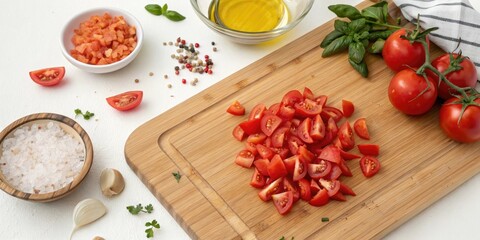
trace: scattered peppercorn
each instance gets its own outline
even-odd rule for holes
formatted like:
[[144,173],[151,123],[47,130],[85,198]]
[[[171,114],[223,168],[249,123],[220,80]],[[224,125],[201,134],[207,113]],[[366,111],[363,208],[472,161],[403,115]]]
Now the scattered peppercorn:
[[217,52],[217,48],[215,47],[213,47],[213,51],[216,52]]
[[177,66],[174,67],[175,71],[178,71],[180,68]]
[[165,42],[163,42],[163,45],[166,46],[168,44]]
[[135,79],[134,81],[135,83],[139,83],[139,79]]
[[211,44],[213,47],[215,44],[215,42],[212,41]]
[[149,76],[153,76],[155,74],[153,72],[149,72]]
[[168,75],[165,74],[164,77],[164,79],[168,79]]
[[170,84],[167,85],[168,88],[172,88],[172,85]]

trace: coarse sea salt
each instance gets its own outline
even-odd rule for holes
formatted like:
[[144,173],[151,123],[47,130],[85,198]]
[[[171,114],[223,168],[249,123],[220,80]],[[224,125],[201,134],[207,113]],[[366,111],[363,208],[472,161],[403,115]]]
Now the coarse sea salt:
[[72,182],[74,177],[78,174],[84,165],[85,153],[85,149],[82,143],[72,135],[66,132],[60,127],[59,123],[51,121],[47,123],[35,123],[30,126],[24,126],[19,128],[13,132],[12,136],[3,141],[2,150],[2,154],[0,158],[0,169],[6,180],[12,187],[27,193],[46,193],[55,191],[63,187]]

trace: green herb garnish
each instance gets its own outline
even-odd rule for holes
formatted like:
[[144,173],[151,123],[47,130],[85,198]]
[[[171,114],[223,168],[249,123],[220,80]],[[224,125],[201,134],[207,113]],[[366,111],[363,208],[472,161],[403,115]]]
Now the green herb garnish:
[[166,4],[163,5],[163,7],[157,4],[149,4],[145,6],[145,9],[150,13],[158,16],[163,15],[170,20],[175,22],[184,20],[185,18],[184,16],[177,12],[172,10],[168,10],[168,5]]
[[328,217],[324,217],[320,220],[323,222],[329,222],[329,218]]
[[178,170],[177,172],[173,172],[172,174],[177,181],[178,184],[182,176]]
[[[285,240],[287,239],[283,236],[278,240]],[[292,237],[291,240],[294,240],[294,237]]]
[[368,68],[365,61],[367,51],[374,54],[382,52],[383,46],[386,39],[395,31],[402,28],[396,25],[392,25],[387,22],[388,14],[388,3],[384,0],[360,11],[353,6],[344,4],[330,5],[328,8],[340,18],[348,18],[349,21],[337,20],[334,23],[334,30],[326,36],[320,45],[324,50],[321,57],[328,57],[341,52],[348,50],[348,60],[352,67],[356,70],[364,77],[368,77]]
[[145,226],[148,227],[145,231],[147,239],[148,238],[152,238],[154,235],[154,228],[159,229],[160,227],[159,223],[155,220],[151,221],[152,222],[147,222],[146,221]]
[[84,114],[80,109],[76,109],[74,110],[75,116],[82,115],[85,120],[87,120],[91,119],[94,115],[94,113],[92,113],[88,111],[87,110]]
[[142,204],[139,204],[135,206],[128,206],[126,207],[129,212],[133,215],[137,215],[141,212],[147,213],[151,213],[154,210],[152,204],[146,205],[148,206],[143,207]]

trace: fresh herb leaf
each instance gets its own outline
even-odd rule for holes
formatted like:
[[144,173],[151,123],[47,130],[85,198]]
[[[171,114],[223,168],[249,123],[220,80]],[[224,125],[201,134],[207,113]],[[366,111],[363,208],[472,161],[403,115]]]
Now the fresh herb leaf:
[[378,39],[377,40],[377,41],[373,43],[369,49],[369,52],[374,53],[374,54],[381,53],[383,49],[385,42],[386,41],[380,38]]
[[75,116],[82,115],[85,120],[87,120],[91,119],[94,115],[95,114],[88,111],[84,112],[86,113],[84,115],[80,109],[76,109],[74,110]]
[[389,29],[391,30],[378,31],[372,32],[368,35],[368,39],[371,40],[383,39],[386,40],[392,33],[396,31],[395,29]]
[[356,63],[349,58],[349,62],[354,69],[358,72],[364,77],[366,78],[368,75],[368,69],[366,64],[364,60],[362,62],[358,63]]
[[137,215],[141,212],[148,213],[154,212],[152,211],[154,210],[152,204],[146,205],[148,206],[143,207],[142,204],[139,204],[135,206],[127,206],[127,210],[133,215]]
[[176,180],[178,184],[182,176],[178,170],[177,172],[173,172],[172,174],[174,177]]
[[145,225],[146,227],[150,227],[145,230],[146,236],[148,238],[152,238],[154,235],[154,228],[159,229],[160,227],[159,223],[155,220],[150,221],[152,222],[146,222]]
[[166,4],[164,4],[162,8],[162,13],[164,13],[165,14],[168,10],[168,5]]
[[147,228],[145,231],[147,239],[148,238],[153,238],[154,234],[153,232],[153,228]]
[[156,16],[162,15],[163,11],[162,12],[162,7],[160,5],[156,4],[149,4],[145,6],[145,9],[150,13],[154,15],[158,15]]
[[150,204],[146,206],[145,209],[147,213],[150,213],[154,210],[152,204]]
[[342,4],[337,4],[335,5],[331,5],[327,8],[333,12],[339,17],[341,18],[345,17],[351,19],[349,20],[354,20],[362,17],[361,13],[354,7],[350,5]]
[[384,22],[383,11],[384,10],[380,7],[375,7],[371,6],[362,10],[362,16],[366,17],[364,18],[369,18],[375,20],[375,21]]
[[366,25],[366,20],[363,18],[361,19],[354,20],[349,23],[347,27],[349,32],[354,33],[356,33],[361,32],[359,31],[364,29]]
[[329,218],[327,217],[322,217],[321,221],[324,222],[328,222],[329,220]]
[[365,47],[364,46],[361,42],[354,42],[349,45],[349,59],[358,64],[362,62],[364,58],[366,51]]
[[347,49],[349,45],[352,41],[352,37],[348,36],[341,36],[330,43],[324,50],[322,54],[322,57],[327,57],[335,54]]
[[328,46],[331,42],[340,37],[344,35],[345,34],[341,32],[336,30],[334,30],[328,34],[322,42],[321,41],[320,47],[324,48]]
[[[283,236],[278,240],[285,240],[287,239]],[[294,237],[292,237],[291,240],[294,240]]]
[[165,15],[167,18],[173,21],[181,21],[185,19],[185,17],[179,13],[178,12],[169,10],[169,11],[166,12]]
[[348,22],[347,22],[340,20],[335,20],[334,25],[334,29],[340,32],[345,34],[349,34],[348,29]]

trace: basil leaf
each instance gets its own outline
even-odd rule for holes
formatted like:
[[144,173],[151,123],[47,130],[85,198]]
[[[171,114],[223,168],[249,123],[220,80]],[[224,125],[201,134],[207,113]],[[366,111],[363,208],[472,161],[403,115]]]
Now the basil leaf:
[[167,17],[167,18],[173,21],[181,21],[185,19],[185,17],[179,13],[178,12],[170,10],[163,14]]
[[157,4],[149,4],[145,6],[145,9],[150,13],[154,15],[158,15],[156,16],[162,15],[162,8]]
[[341,36],[330,43],[324,50],[322,54],[322,57],[327,57],[333,55],[342,51],[348,48],[349,45],[352,41],[352,37],[346,36]]
[[336,30],[334,30],[327,35],[322,42],[321,41],[320,47],[324,48],[328,46],[331,42],[340,37],[344,35],[345,34]]
[[375,54],[379,53],[382,53],[385,41],[385,40],[380,38],[376,40],[371,46],[368,50],[370,50],[368,51]]
[[349,23],[348,24],[348,28],[349,32],[354,32],[354,33],[358,32],[364,28],[366,24],[366,20],[363,18],[355,20],[354,20]]
[[334,29],[340,32],[345,34],[349,34],[348,27],[349,23],[341,20],[335,20],[334,25]]
[[372,32],[369,34],[368,39],[374,41],[372,40],[383,39],[387,39],[390,35],[396,31],[397,30],[392,29],[390,30],[380,31]]
[[381,22],[385,21],[384,20],[383,13],[383,9],[380,7],[368,7],[362,10],[362,16],[366,17],[364,18],[368,18]]
[[362,62],[358,64],[354,62],[350,59],[349,58],[349,62],[353,68],[363,76],[363,77],[367,77],[368,75],[368,69],[366,64],[365,61],[362,61]]
[[350,44],[349,45],[349,59],[358,64],[362,62],[364,58],[366,51],[366,50],[364,46],[361,42],[354,42]]
[[371,6],[372,7],[377,7],[382,8],[383,22],[385,23],[387,22],[388,14],[388,2],[386,1],[383,1],[379,2]]
[[354,7],[349,5],[343,4],[339,4],[335,5],[331,5],[327,8],[333,12],[339,17],[341,18],[345,17],[351,19],[349,20],[353,20],[358,19],[362,17],[361,13]]
[[163,14],[167,13],[168,9],[168,5],[166,4],[164,4],[162,8],[162,12]]

